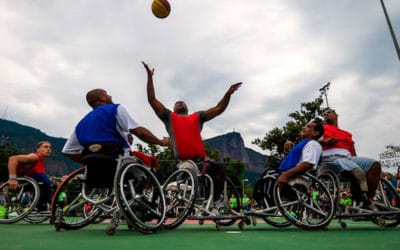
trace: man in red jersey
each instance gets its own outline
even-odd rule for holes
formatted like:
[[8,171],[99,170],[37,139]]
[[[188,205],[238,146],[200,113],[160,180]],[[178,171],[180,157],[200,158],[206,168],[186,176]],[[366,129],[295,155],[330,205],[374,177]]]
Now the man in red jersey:
[[[147,72],[148,79],[147,84],[147,91],[148,101],[156,114],[163,122],[170,137],[171,142],[174,155],[177,159],[186,160],[192,160],[196,162],[203,161],[208,158],[201,138],[201,131],[204,123],[214,118],[224,112],[228,105],[232,94],[241,86],[241,82],[231,85],[223,97],[218,103],[217,105],[204,111],[195,112],[189,115],[187,106],[184,101],[177,101],[174,106],[173,112],[165,107],[156,97],[153,82],[154,69],[150,69],[146,63],[142,62]],[[217,199],[222,190],[225,177],[225,167],[215,162],[211,162],[210,174],[214,176],[216,183],[215,187],[216,199]]]
[[26,175],[31,177],[38,182],[43,183],[41,187],[39,201],[37,206],[39,210],[47,210],[47,205],[50,201],[51,196],[52,192],[52,187],[51,182],[49,178],[45,173],[45,165],[44,160],[50,156],[51,150],[51,144],[47,141],[42,141],[37,144],[35,153],[24,154],[16,155],[9,157],[8,163],[9,177],[9,187],[13,190],[17,189],[18,185],[17,176],[20,175]]
[[323,155],[322,162],[330,162],[339,167],[340,170],[344,170],[351,171],[360,184],[360,188],[363,193],[362,199],[365,201],[373,198],[380,179],[381,167],[379,162],[370,158],[356,156],[356,152],[351,133],[338,127],[338,116],[333,109],[328,108],[324,112],[324,117],[325,123],[324,128],[325,130],[323,139],[319,140],[323,148]]

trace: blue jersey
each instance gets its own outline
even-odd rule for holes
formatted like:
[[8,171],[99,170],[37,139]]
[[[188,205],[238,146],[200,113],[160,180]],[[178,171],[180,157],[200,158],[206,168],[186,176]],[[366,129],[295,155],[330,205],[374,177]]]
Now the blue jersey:
[[302,151],[306,144],[308,143],[309,139],[306,139],[297,144],[288,154],[281,163],[278,169],[279,171],[283,172],[295,167],[299,162],[301,158],[302,154]]
[[126,141],[120,134],[117,129],[117,121],[116,117],[119,104],[105,104],[97,107],[90,112],[80,121],[76,127],[75,132],[80,144],[85,147],[90,145],[96,143],[112,142],[117,143],[124,147],[129,147]]

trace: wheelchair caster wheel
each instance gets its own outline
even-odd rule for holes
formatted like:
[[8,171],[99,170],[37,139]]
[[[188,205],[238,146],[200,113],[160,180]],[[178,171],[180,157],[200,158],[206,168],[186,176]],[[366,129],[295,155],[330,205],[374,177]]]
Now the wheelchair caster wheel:
[[340,225],[344,230],[347,226],[348,225],[344,222],[340,222]]
[[109,226],[108,228],[107,226],[106,233],[106,234],[110,236],[114,235],[116,231],[115,227]]
[[203,225],[204,223],[204,221],[203,220],[199,220],[199,225]]
[[244,219],[244,223],[247,225],[250,225],[251,224],[251,220],[247,217]]
[[380,227],[385,227],[386,225],[386,221],[381,217],[377,217],[376,219],[377,225],[382,226]]
[[256,226],[257,222],[257,218],[255,217],[253,217],[252,222],[253,226]]
[[57,232],[61,230],[61,224],[60,223],[56,223],[55,224],[54,223],[55,229]]
[[244,222],[242,221],[241,220],[238,224],[239,230],[243,230],[244,226]]
[[220,226],[222,225],[218,223],[216,224],[216,228],[219,232],[220,231],[222,226]]

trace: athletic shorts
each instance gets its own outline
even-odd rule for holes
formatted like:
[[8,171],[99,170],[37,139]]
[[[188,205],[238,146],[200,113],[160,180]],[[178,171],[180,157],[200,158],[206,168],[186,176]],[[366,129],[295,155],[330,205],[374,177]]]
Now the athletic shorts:
[[355,156],[348,157],[336,155],[332,155],[332,156],[323,157],[321,162],[329,162],[339,166],[342,171],[347,170],[347,171],[351,171],[356,168],[360,167],[365,171],[363,172],[368,172],[372,165],[378,161],[375,160],[370,158],[364,157],[353,157]]

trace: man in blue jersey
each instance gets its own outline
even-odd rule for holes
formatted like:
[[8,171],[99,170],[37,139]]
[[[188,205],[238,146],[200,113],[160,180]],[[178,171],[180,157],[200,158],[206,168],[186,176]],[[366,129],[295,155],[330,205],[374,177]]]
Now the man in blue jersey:
[[307,171],[313,168],[316,168],[320,160],[322,153],[322,148],[318,141],[318,140],[324,133],[324,129],[321,121],[313,120],[306,124],[301,130],[300,134],[302,141],[292,148],[281,163],[278,169],[282,174],[278,177],[277,182],[281,185],[289,182],[290,178]]
[[170,142],[166,139],[159,139],[147,129],[141,126],[133,120],[124,107],[119,104],[114,104],[110,95],[104,89],[93,89],[87,93],[86,98],[87,102],[93,109],[80,121],[62,149],[62,152],[73,160],[78,162],[82,162],[83,157],[91,152],[96,152],[102,149],[104,153],[116,158],[118,155],[125,154],[130,151],[130,134],[133,134],[145,142],[151,144],[155,144],[163,146],[168,146]]

